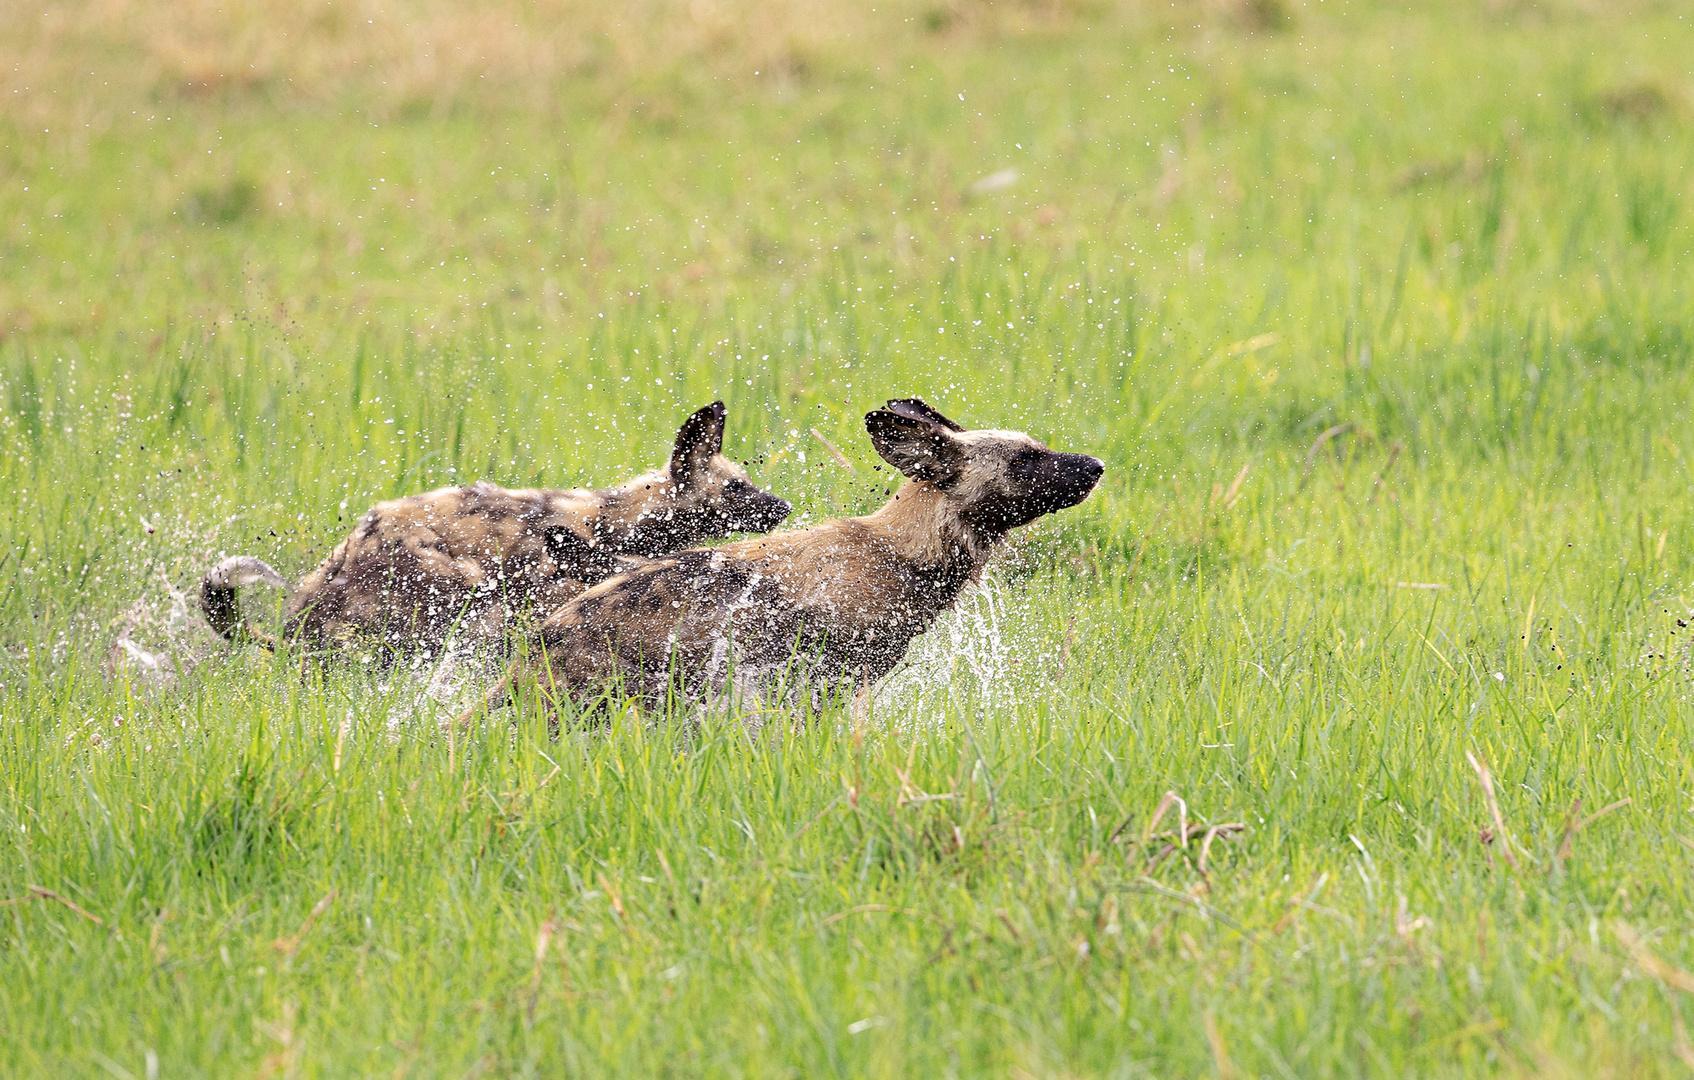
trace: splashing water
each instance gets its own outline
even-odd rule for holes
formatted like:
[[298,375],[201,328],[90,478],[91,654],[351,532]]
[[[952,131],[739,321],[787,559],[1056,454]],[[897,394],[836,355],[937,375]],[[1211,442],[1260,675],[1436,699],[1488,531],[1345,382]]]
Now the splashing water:
[[[124,567],[135,591],[132,601],[108,620],[93,611],[83,613],[89,633],[85,640],[106,640],[104,668],[109,677],[128,679],[133,685],[164,689],[228,645],[207,626],[194,595],[201,574],[217,561],[215,544],[220,531],[240,518],[237,514],[210,526],[184,518],[157,514],[151,521],[142,517],[140,527],[117,543],[115,565]],[[55,647],[53,660],[64,659]]]
[[376,686],[385,704],[382,713],[385,728],[392,736],[418,724],[433,725],[450,719],[483,699],[489,690],[504,674],[501,659],[486,649],[475,648],[455,637],[449,637],[438,659],[419,657],[394,667]]
[[983,712],[1011,707],[1022,697],[1031,667],[1025,646],[1033,639],[1028,594],[1012,589],[991,567],[978,586],[965,594],[923,635],[915,640],[905,662],[876,687],[873,700],[879,711],[891,716],[928,717],[965,706],[967,702]]

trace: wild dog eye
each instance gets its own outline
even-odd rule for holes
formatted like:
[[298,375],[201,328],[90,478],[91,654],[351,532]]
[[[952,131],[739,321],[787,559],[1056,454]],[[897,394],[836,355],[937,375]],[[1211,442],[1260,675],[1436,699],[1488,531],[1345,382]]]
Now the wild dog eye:
[[732,495],[746,495],[752,493],[754,489],[750,483],[739,479],[731,479],[726,483],[725,488],[726,493]]

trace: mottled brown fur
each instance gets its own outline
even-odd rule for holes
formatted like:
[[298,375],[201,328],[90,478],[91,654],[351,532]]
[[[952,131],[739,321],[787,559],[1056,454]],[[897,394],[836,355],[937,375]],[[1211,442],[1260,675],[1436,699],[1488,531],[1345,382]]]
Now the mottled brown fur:
[[[289,601],[283,636],[320,649],[370,643],[388,658],[436,653],[453,632],[470,645],[498,644],[515,614],[527,610],[544,615],[617,570],[625,557],[662,555],[738,531],[767,532],[788,515],[789,504],[752,486],[744,470],[721,455],[724,409],[721,401],[692,415],[680,431],[670,463],[618,487],[598,490],[507,489],[484,483],[405,497],[374,506],[324,563],[302,580]],[[266,579],[257,560],[237,558],[218,564],[202,588],[202,605],[214,627],[229,637],[256,636],[239,618],[234,586]]]
[[[538,677],[549,697],[588,700],[615,683],[627,694],[658,704],[673,696],[697,701],[735,690],[768,697],[785,683],[789,702],[875,681],[897,664],[913,641],[975,579],[1007,530],[1086,499],[1104,468],[1097,458],[1051,451],[1020,432],[964,431],[921,402],[908,399],[867,415],[867,426],[880,454],[911,478],[883,508],[865,517],[830,521],[814,527],[651,560],[608,579],[563,606],[544,622],[540,635],[545,661],[519,679]],[[490,697],[490,706],[507,701],[510,686],[503,685]]]

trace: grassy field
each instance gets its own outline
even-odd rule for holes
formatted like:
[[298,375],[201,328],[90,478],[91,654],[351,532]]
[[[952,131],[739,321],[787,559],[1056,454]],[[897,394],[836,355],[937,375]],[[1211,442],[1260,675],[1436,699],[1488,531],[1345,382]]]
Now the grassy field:
[[[606,4],[81,2],[0,10],[0,1074],[10,1077],[1003,1076],[1007,1077],[1688,1076],[1694,1011],[1694,292],[1694,25],[1684,5],[1512,0],[1475,4],[906,0],[837,9],[778,0]],[[1027,531],[876,697],[871,715],[749,728],[634,714],[550,739],[540,716],[443,738],[434,722],[481,685],[473,675],[344,671],[304,681],[286,661],[222,646],[193,610],[198,576],[220,554],[256,553],[293,576],[313,566],[372,501],[449,482],[605,483],[660,460],[684,412],[723,396],[731,449],[808,521],[872,508],[886,491],[860,418],[883,398],[916,394],[969,424],[1017,427],[1109,462],[1094,498]]]

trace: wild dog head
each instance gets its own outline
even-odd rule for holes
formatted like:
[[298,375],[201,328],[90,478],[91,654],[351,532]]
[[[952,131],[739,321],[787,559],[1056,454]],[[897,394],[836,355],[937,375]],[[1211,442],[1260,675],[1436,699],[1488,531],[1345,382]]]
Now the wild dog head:
[[903,474],[938,490],[957,519],[989,541],[1044,515],[1083,502],[1103,475],[1104,462],[1092,456],[1054,451],[1024,433],[997,429],[967,430],[918,399],[890,400],[885,408],[867,413],[866,425],[878,454]]
[[782,523],[792,510],[790,502],[755,487],[744,468],[722,454],[726,409],[720,400],[689,415],[678,434],[667,466],[622,488],[600,521],[608,534],[620,526],[627,530],[627,540],[618,544],[619,549],[638,554],[663,554],[739,532],[766,533]]

